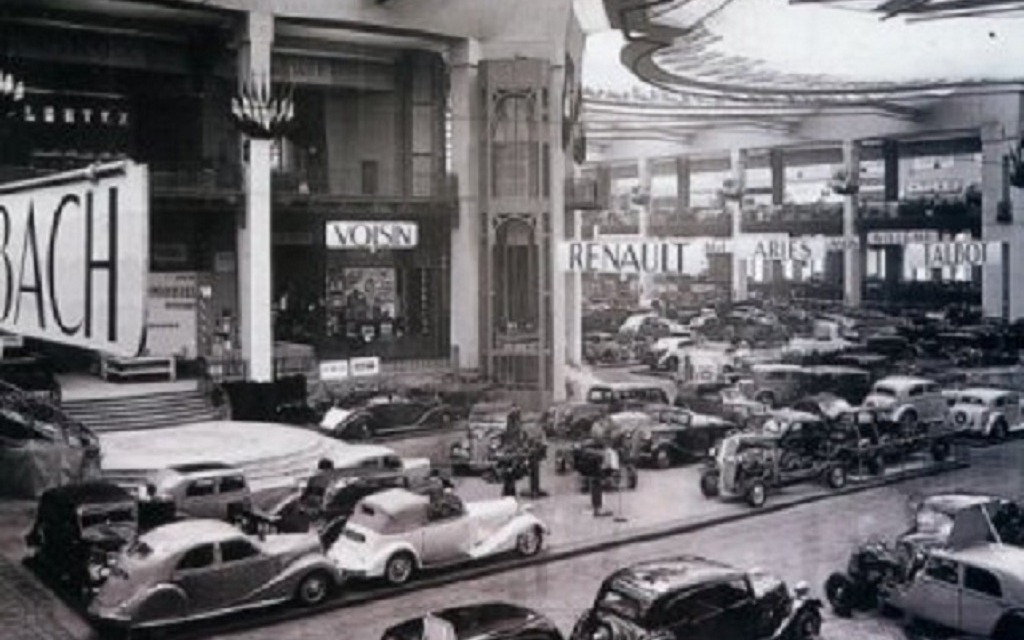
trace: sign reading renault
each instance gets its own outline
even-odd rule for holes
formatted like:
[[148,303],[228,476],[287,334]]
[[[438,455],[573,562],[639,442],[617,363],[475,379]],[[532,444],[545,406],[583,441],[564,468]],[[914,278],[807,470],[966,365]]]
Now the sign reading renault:
[[144,338],[145,304],[149,270],[148,173],[146,167],[130,163],[115,163],[0,186],[0,328],[14,333],[124,356],[138,355]]
[[685,241],[622,242],[585,241],[581,242],[566,242],[561,245],[561,260],[564,270],[574,272],[635,274],[650,273],[699,275],[708,268],[707,255],[702,245]]
[[346,249],[383,250],[415,248],[418,244],[418,225],[414,222],[384,221],[327,221],[326,226],[326,244],[329,249]]

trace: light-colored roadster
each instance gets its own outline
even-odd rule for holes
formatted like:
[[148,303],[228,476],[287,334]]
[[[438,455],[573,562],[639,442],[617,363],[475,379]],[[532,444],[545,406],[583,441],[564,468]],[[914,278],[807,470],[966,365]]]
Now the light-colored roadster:
[[110,574],[89,606],[89,615],[101,622],[126,627],[149,627],[202,618],[294,600],[306,606],[317,605],[327,598],[341,576],[324,554],[316,534],[283,534],[252,538],[226,522],[200,519],[182,521],[158,527],[143,535],[120,554],[110,570]]
[[384,578],[393,585],[407,582],[418,569],[455,564],[511,551],[527,557],[539,553],[548,528],[513,497],[465,503],[453,493],[436,493],[430,497],[401,489],[393,489],[366,497],[360,502],[339,538],[330,548],[328,554],[346,578]]

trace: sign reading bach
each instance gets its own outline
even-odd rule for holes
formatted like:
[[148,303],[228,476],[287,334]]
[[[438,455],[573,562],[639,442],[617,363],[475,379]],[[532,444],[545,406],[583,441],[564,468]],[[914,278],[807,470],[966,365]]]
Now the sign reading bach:
[[146,167],[129,163],[117,163],[0,186],[0,328],[23,335],[126,356],[137,356],[142,346],[149,267],[148,173]]
[[418,242],[418,225],[413,222],[383,221],[327,221],[326,226],[326,246],[331,249],[367,249],[371,250],[386,249],[404,249],[417,247]]

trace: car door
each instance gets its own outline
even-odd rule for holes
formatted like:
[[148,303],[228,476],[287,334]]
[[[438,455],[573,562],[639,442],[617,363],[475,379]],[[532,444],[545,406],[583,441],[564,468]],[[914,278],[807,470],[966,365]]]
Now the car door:
[[957,628],[970,634],[985,637],[990,636],[1000,617],[1010,605],[1004,600],[1001,581],[996,574],[986,569],[964,564],[963,569],[963,587],[960,593],[960,622]]
[[925,396],[928,408],[929,416],[928,420],[937,421],[945,420],[948,410],[948,406],[941,392],[939,385],[932,383],[925,384]]
[[473,543],[472,536],[472,524],[464,509],[428,510],[428,519],[422,531],[422,560],[425,565],[445,564],[466,559]]
[[733,640],[717,635],[718,611],[702,598],[702,589],[699,587],[669,598],[662,607],[658,616],[660,624],[658,626],[668,631],[677,639],[694,640]]
[[906,595],[906,611],[914,616],[955,629],[959,621],[960,595],[960,564],[950,559],[940,556],[932,556],[927,559],[925,566],[908,588]]
[[227,599],[221,583],[220,568],[216,561],[215,545],[210,543],[196,545],[187,550],[179,559],[172,575],[172,583],[176,584],[186,595],[188,602],[188,616],[222,608]]
[[1021,416],[1020,397],[1015,394],[1008,394],[1005,399],[1004,411],[1007,419],[1008,427],[1014,429],[1021,423]]
[[745,579],[738,579],[717,584],[705,590],[702,595],[708,605],[718,613],[708,621],[711,626],[716,640],[744,640],[755,637],[757,618],[754,598]]
[[222,510],[217,492],[217,478],[195,478],[185,482],[182,501],[180,507],[184,514],[193,518],[222,518]]
[[277,574],[277,561],[266,554],[252,542],[243,538],[222,541],[219,546],[220,556],[220,583],[222,591],[221,598],[227,607],[251,601],[256,593],[270,582]]

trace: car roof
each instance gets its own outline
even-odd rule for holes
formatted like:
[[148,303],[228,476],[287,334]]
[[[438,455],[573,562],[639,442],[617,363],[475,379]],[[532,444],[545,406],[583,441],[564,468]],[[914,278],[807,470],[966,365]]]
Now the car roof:
[[106,481],[92,481],[66,485],[49,489],[42,494],[41,501],[55,504],[61,502],[73,505],[88,503],[111,503],[131,501],[135,500],[134,496],[128,491],[122,487]]
[[697,556],[680,556],[672,558],[643,562],[618,570],[609,578],[613,585],[646,594],[651,598],[709,583],[726,581],[746,577],[746,572],[722,563]]
[[921,502],[921,507],[926,506],[935,511],[948,514],[953,514],[959,511],[978,505],[988,504],[999,501],[999,497],[983,494],[957,493],[945,493],[926,496]]
[[972,396],[980,398],[984,400],[991,400],[996,398],[1014,393],[1015,392],[997,388],[983,387],[971,387],[958,390],[956,395],[961,396]]
[[891,386],[895,386],[899,387],[920,384],[935,384],[933,380],[914,376],[906,376],[897,375],[893,376],[888,376],[876,382],[875,385]]
[[990,570],[997,574],[1014,576],[1018,583],[1016,590],[1018,594],[1022,591],[1020,583],[1024,580],[1024,549],[1011,545],[992,543],[971,546],[957,550],[949,549],[935,550],[935,554]]
[[801,365],[777,363],[759,363],[751,365],[751,370],[755,372],[774,371],[780,371],[801,372],[806,369]]
[[216,543],[238,538],[245,537],[241,531],[231,524],[224,521],[211,519],[188,519],[163,525],[155,528],[140,536],[140,540],[144,542],[157,553],[171,554],[179,549],[199,543]]
[[770,412],[769,417],[771,418],[783,420],[791,422],[800,421],[806,421],[821,422],[821,417],[806,411],[802,411],[789,408],[781,408]]
[[367,496],[362,500],[363,504],[391,516],[405,511],[422,509],[430,503],[427,496],[411,492],[401,488],[393,488]]
[[815,365],[804,367],[810,373],[832,373],[839,374],[862,375],[867,375],[870,373],[863,368],[835,365]]
[[369,458],[389,456],[397,456],[398,454],[392,449],[383,445],[367,444],[339,443],[339,445],[333,448],[329,456],[337,469],[352,464],[357,464]]
[[451,623],[458,639],[478,638],[516,629],[535,621],[547,621],[542,615],[530,609],[517,605],[501,602],[483,603],[449,608],[427,614]]
[[595,389],[626,390],[635,390],[656,389],[664,391],[663,387],[655,383],[633,382],[603,382],[589,386],[588,392]]
[[226,470],[239,471],[238,468],[223,462],[197,462],[174,465],[169,466],[168,469],[182,474],[195,474],[214,471],[222,471]]

